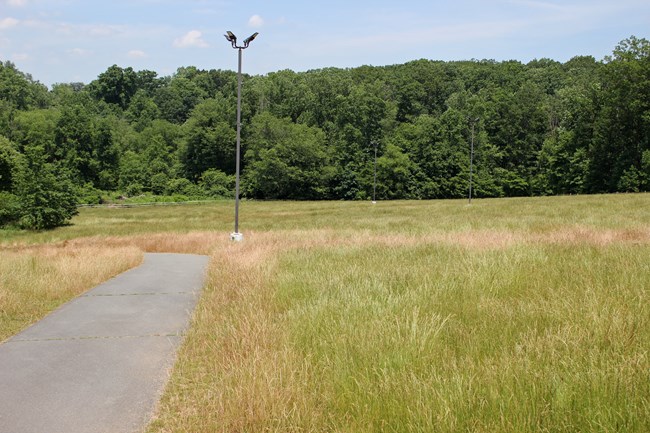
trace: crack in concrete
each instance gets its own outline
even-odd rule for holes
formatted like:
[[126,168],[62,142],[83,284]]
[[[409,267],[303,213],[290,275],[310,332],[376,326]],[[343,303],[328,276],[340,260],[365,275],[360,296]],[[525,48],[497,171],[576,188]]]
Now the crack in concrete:
[[87,294],[80,296],[81,298],[104,297],[109,297],[132,296],[148,296],[171,295],[181,295],[185,294],[196,295],[200,292],[194,291],[181,291],[179,292],[153,292],[131,293],[105,294]]
[[27,342],[41,342],[64,341],[93,340],[101,340],[124,339],[149,338],[152,337],[184,337],[186,333],[170,333],[168,334],[159,334],[137,335],[109,336],[90,336],[68,337],[57,337],[38,339],[14,339],[7,341],[3,344]]

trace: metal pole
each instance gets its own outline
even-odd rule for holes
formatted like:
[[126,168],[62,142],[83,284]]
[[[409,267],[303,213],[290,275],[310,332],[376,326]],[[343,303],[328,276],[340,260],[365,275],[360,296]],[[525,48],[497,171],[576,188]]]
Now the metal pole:
[[374,172],[373,193],[373,198],[372,203],[376,205],[376,193],[377,173],[377,144],[378,143],[374,142]]
[[240,158],[241,136],[241,97],[242,75],[242,48],[238,48],[238,82],[237,105],[237,120],[236,153],[236,180],[235,203],[235,223],[234,236],[239,236],[239,208],[240,186]]
[[470,161],[470,167],[469,190],[469,204],[471,204],[472,198],[472,192],[473,170],[473,164],[474,148],[475,120],[472,120],[471,144]]
[[238,64],[237,87],[237,111],[236,162],[236,180],[235,203],[235,231],[231,235],[231,239],[235,241],[243,241],[243,235],[239,231],[239,214],[240,192],[240,174],[241,140],[241,98],[242,76],[242,50],[248,47],[251,42],[259,35],[256,32],[244,40],[241,46],[237,45],[237,37],[231,31],[227,31],[225,35],[226,40],[231,43],[232,47],[238,50]]

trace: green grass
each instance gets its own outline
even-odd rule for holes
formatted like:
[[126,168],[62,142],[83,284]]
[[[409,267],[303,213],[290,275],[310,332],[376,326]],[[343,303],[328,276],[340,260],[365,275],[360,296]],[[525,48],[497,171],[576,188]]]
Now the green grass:
[[[368,202],[268,202],[242,201],[240,212],[240,229],[244,234],[254,232],[329,229],[344,232],[354,236],[360,233],[418,235],[434,233],[467,232],[486,230],[525,232],[546,232],[561,228],[578,226],[587,228],[627,230],[646,228],[650,225],[650,199],[648,194],[622,194],[605,196],[576,196],[474,200],[471,206],[464,200],[416,201],[387,201],[372,205]],[[0,230],[0,244],[57,242],[88,236],[125,236],[150,233],[186,233],[196,231],[214,231],[227,234],[233,230],[234,202],[224,201],[208,204],[142,207],[138,208],[82,208],[69,226],[38,233],[13,230]]]
[[[647,302],[650,277],[650,247],[530,246],[477,252],[450,246],[425,245],[412,248],[387,248],[368,247],[318,251],[307,256],[295,253],[281,260],[276,298],[282,309],[282,326],[290,329],[285,343],[309,360],[311,373],[297,382],[306,392],[317,389],[322,429],[333,431],[437,431],[444,432],[467,431],[649,431],[650,372],[647,351],[650,346],[650,309]],[[292,427],[290,422],[277,430]]]
[[124,209],[83,209],[70,226],[44,233],[5,232],[0,235],[3,248],[13,251],[35,244],[69,241],[67,249],[93,245],[207,253],[211,255],[208,282],[150,432],[463,432],[650,432],[650,194],[477,200],[469,207],[465,201],[393,202],[242,202],[240,226],[246,238],[241,244],[228,241],[233,219],[232,203]]

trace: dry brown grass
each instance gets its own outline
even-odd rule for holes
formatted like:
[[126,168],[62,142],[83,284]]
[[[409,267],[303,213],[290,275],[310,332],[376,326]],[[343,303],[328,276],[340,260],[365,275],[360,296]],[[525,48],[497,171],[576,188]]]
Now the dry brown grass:
[[[165,395],[162,407],[153,423],[158,431],[176,431],[181,426],[188,431],[205,431],[206,426],[220,425],[219,431],[254,431],[272,415],[280,417],[273,422],[284,426],[288,420],[296,421],[296,415],[310,413],[310,419],[300,420],[305,425],[311,423],[317,415],[314,410],[318,403],[315,395],[309,396],[293,385],[309,374],[310,366],[292,348],[285,345],[287,330],[281,328],[277,310],[270,308],[274,303],[274,291],[272,283],[276,278],[277,262],[282,253],[323,245],[333,241],[329,233],[293,233],[287,237],[272,233],[247,233],[246,241],[239,244],[230,242],[213,249],[207,283],[201,302],[194,314],[193,323],[177,362],[176,375]],[[196,359],[212,360],[197,367]]]

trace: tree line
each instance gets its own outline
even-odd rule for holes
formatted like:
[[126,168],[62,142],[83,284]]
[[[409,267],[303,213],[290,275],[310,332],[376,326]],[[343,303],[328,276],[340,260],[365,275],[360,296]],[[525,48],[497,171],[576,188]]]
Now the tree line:
[[[382,199],[428,199],[464,197],[468,190],[471,130],[474,126],[473,188],[475,197],[494,197],[650,191],[650,42],[633,36],[616,45],[611,56],[599,61],[590,56],[577,56],[563,63],[545,58],[529,62],[481,60],[443,62],[424,59],[398,65],[344,69],[328,68],[298,73],[287,69],[262,76],[244,76],[242,99],[242,196],[249,199],[331,200],[367,200],[373,192],[374,156],[377,149],[377,198]],[[77,203],[98,203],[108,197],[148,195],[181,198],[232,197],[234,188],[237,79],[236,72],[180,67],[173,76],[161,77],[152,71],[111,66],[90,83],[55,84],[50,90],[9,62],[0,63],[0,224],[44,229],[64,223],[76,212]]]

